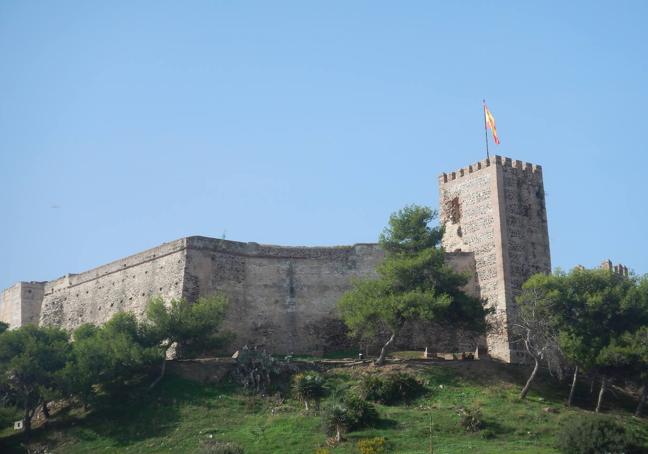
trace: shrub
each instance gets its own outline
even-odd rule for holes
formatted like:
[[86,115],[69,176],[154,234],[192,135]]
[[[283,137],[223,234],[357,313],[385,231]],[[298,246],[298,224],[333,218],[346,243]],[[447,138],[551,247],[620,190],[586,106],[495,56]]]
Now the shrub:
[[226,442],[215,440],[210,439],[203,442],[201,448],[201,454],[244,454],[244,449],[237,444],[232,442]]
[[484,426],[482,415],[480,410],[476,408],[470,408],[460,407],[458,412],[460,417],[460,425],[468,432],[477,432],[481,430]]
[[270,354],[263,350],[251,349],[246,346],[241,349],[236,362],[237,366],[233,374],[236,381],[246,390],[253,393],[265,393],[269,391],[272,385],[281,372],[281,365],[279,361],[274,358]]
[[295,395],[300,401],[304,402],[307,411],[309,408],[309,401],[314,401],[318,407],[319,406],[319,402],[325,394],[324,381],[322,376],[315,372],[298,373],[293,377],[292,384],[293,391]]
[[370,374],[363,377],[360,383],[360,394],[362,398],[374,401],[380,401],[380,400],[384,394],[385,381],[384,378],[379,375],[374,375]]
[[349,422],[349,431],[372,426],[379,418],[378,414],[374,406],[370,403],[358,396],[353,394],[349,394],[343,399],[342,404],[347,409]]
[[346,432],[350,427],[352,422],[347,408],[341,404],[334,404],[333,406],[329,407],[324,415],[324,423],[327,434],[334,434],[336,442],[340,442],[342,438],[342,433]]
[[385,404],[393,404],[398,402],[411,400],[423,393],[425,387],[413,376],[406,373],[397,373],[386,376],[374,375],[368,375],[364,377],[360,385],[360,394],[362,398],[373,401]]
[[331,435],[335,435],[336,441],[340,442],[342,433],[372,426],[379,418],[378,414],[374,406],[357,395],[349,394],[340,401],[327,408],[323,416],[323,423],[326,433]]
[[636,439],[619,424],[608,418],[589,416],[569,421],[563,425],[558,434],[558,448],[562,453],[577,454],[614,453],[625,453],[642,452],[638,449]]
[[22,418],[22,415],[18,409],[14,407],[9,407],[11,406],[5,407],[0,401],[0,430],[14,423],[13,422]]
[[358,441],[357,446],[360,454],[380,454],[385,452],[385,440],[382,436],[369,439],[365,439]]
[[488,440],[492,439],[496,437],[496,435],[494,431],[490,429],[483,429],[485,430],[481,430],[480,433],[481,438]]

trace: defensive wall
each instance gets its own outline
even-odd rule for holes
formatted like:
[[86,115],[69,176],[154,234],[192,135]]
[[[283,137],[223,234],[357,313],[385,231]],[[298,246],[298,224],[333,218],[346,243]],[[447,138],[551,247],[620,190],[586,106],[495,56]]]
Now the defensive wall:
[[[79,274],[69,274],[50,282],[20,282],[0,294],[0,319],[15,327],[30,323],[58,326],[71,330],[84,323],[102,324],[118,311],[130,311],[141,317],[150,298],[159,295],[166,300],[185,298],[191,301],[216,293],[223,293],[231,302],[223,325],[233,336],[225,351],[232,351],[246,344],[259,346],[275,353],[319,354],[352,346],[336,311],[336,302],[351,285],[353,278],[376,277],[376,268],[383,258],[383,251],[375,244],[329,247],[286,247],[237,242],[197,236],[179,239]],[[471,276],[465,291],[488,302],[496,311],[493,321],[496,328],[484,341],[491,355],[505,361],[521,360],[512,340],[510,326],[515,315],[514,299],[524,281],[534,272],[550,272],[549,246],[541,167],[496,156],[454,172],[442,174],[439,179],[441,221],[447,226],[443,242],[450,266]],[[428,348],[432,351],[467,351],[476,341],[473,335],[419,322],[409,324],[399,337],[397,348]]]
[[[84,323],[102,324],[119,311],[130,311],[142,318],[149,298],[159,296],[166,300],[184,298],[192,300],[217,293],[225,294],[230,302],[223,328],[234,336],[223,351],[230,352],[246,344],[258,346],[277,353],[317,354],[352,346],[336,310],[336,302],[351,286],[352,278],[374,277],[376,268],[383,258],[383,252],[376,244],[330,247],[286,247],[237,242],[204,237],[186,237],[79,274],[69,274],[53,281],[40,283],[18,283],[5,291],[0,306],[0,317],[14,327],[30,323],[62,327],[70,331]],[[460,334],[437,327],[418,329],[415,324],[405,329],[399,345],[436,349],[467,349],[475,339],[464,339]],[[453,267],[474,277],[474,262],[470,253],[448,254],[448,260]],[[476,281],[472,277],[465,289],[477,296]],[[33,297],[27,297],[27,286],[36,286],[40,291],[33,290]],[[29,317],[20,315],[29,309],[33,310]]]

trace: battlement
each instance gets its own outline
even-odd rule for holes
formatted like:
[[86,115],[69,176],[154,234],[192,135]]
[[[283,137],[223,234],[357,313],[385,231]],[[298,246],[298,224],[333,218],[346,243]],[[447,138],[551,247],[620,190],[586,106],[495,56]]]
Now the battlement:
[[444,184],[457,179],[486,168],[492,165],[497,166],[513,168],[527,172],[530,174],[542,174],[542,166],[518,160],[513,160],[509,158],[496,155],[492,158],[487,158],[476,163],[449,173],[442,173],[439,177],[439,183]]
[[607,259],[601,263],[600,268],[614,273],[625,277],[629,277],[629,268],[622,264],[618,264],[614,265],[611,260]]

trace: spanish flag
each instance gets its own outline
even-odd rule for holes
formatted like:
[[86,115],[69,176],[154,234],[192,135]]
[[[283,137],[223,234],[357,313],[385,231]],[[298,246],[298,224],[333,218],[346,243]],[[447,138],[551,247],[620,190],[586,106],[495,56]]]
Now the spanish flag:
[[485,102],[484,103],[484,109],[485,121],[489,128],[491,129],[493,137],[495,143],[499,145],[500,144],[500,140],[498,139],[495,120],[492,114],[489,110]]

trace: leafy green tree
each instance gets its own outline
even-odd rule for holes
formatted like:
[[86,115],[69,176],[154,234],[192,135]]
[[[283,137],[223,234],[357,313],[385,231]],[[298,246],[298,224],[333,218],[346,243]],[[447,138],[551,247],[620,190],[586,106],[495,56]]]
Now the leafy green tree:
[[627,331],[635,331],[638,327],[648,324],[648,307],[642,299],[636,288],[636,281],[607,270],[591,270],[575,269],[566,276],[559,313],[562,321],[561,330],[561,346],[574,362],[585,370],[599,374],[601,378],[601,385],[597,401],[596,412],[600,411],[610,376],[614,374],[612,365],[606,363],[604,357],[600,356],[602,351]]
[[56,392],[58,388],[58,381],[57,374],[64,368],[69,352],[70,346],[67,333],[61,329],[47,327],[43,328],[27,325],[14,330],[7,331],[0,336],[0,382],[13,401],[23,410],[23,427],[28,436],[31,431],[31,420],[37,407],[43,404],[46,398]]
[[106,341],[106,336],[100,336],[100,328],[90,324],[85,324],[80,326],[74,331],[72,347],[69,359],[61,373],[61,377],[64,384],[66,394],[76,396],[83,404],[87,408],[95,392],[95,387],[108,377],[105,369],[107,365],[114,362],[109,359],[109,347]]
[[220,329],[227,307],[227,300],[221,294],[207,298],[200,298],[194,304],[184,299],[172,300],[167,304],[160,298],[152,299],[147,306],[146,313],[148,321],[147,330],[150,337],[158,342],[163,352],[162,366],[160,374],[150,387],[154,387],[163,377],[165,372],[168,353],[173,346],[181,348],[184,353],[195,353],[218,346],[223,342],[224,336]]
[[105,324],[99,327],[91,325],[81,325],[74,333],[70,359],[61,373],[67,394],[75,395],[87,406],[97,394],[102,392],[111,395],[120,394],[130,387],[139,384],[148,374],[152,365],[161,360],[163,355],[155,339],[151,338],[142,325],[132,313],[121,312],[116,314]]
[[635,416],[640,417],[648,395],[648,326],[643,326],[633,333],[628,332],[618,338],[613,340],[611,344],[602,350],[598,357],[599,363],[604,364],[616,375],[635,382],[641,386],[641,393],[639,401],[635,411]]
[[570,393],[570,404],[577,381],[578,370],[601,375],[601,385],[596,408],[600,410],[609,379],[617,373],[616,364],[606,362],[611,358],[601,353],[626,332],[633,332],[642,326],[648,325],[648,284],[625,277],[607,270],[589,270],[577,268],[568,273],[559,272],[545,277],[534,276],[524,286],[525,291],[544,295],[543,306],[544,316],[548,324],[558,331],[558,343],[561,351],[570,362],[575,365],[574,376]]
[[384,363],[386,352],[406,323],[415,320],[432,321],[481,332],[485,330],[486,311],[481,301],[465,294],[460,288],[467,283],[467,277],[452,270],[445,262],[445,252],[440,245],[443,233],[443,227],[434,227],[430,224],[436,217],[436,212],[427,207],[410,205],[391,215],[388,226],[380,236],[380,243],[386,254],[385,259],[377,269],[379,279],[355,281],[353,289],[344,294],[338,303],[338,308],[345,323],[353,335],[365,338],[377,338],[385,333],[387,338],[375,363],[379,365]]
[[0,321],[0,334],[1,334],[7,330],[8,330],[9,325],[7,323],[3,322]]

